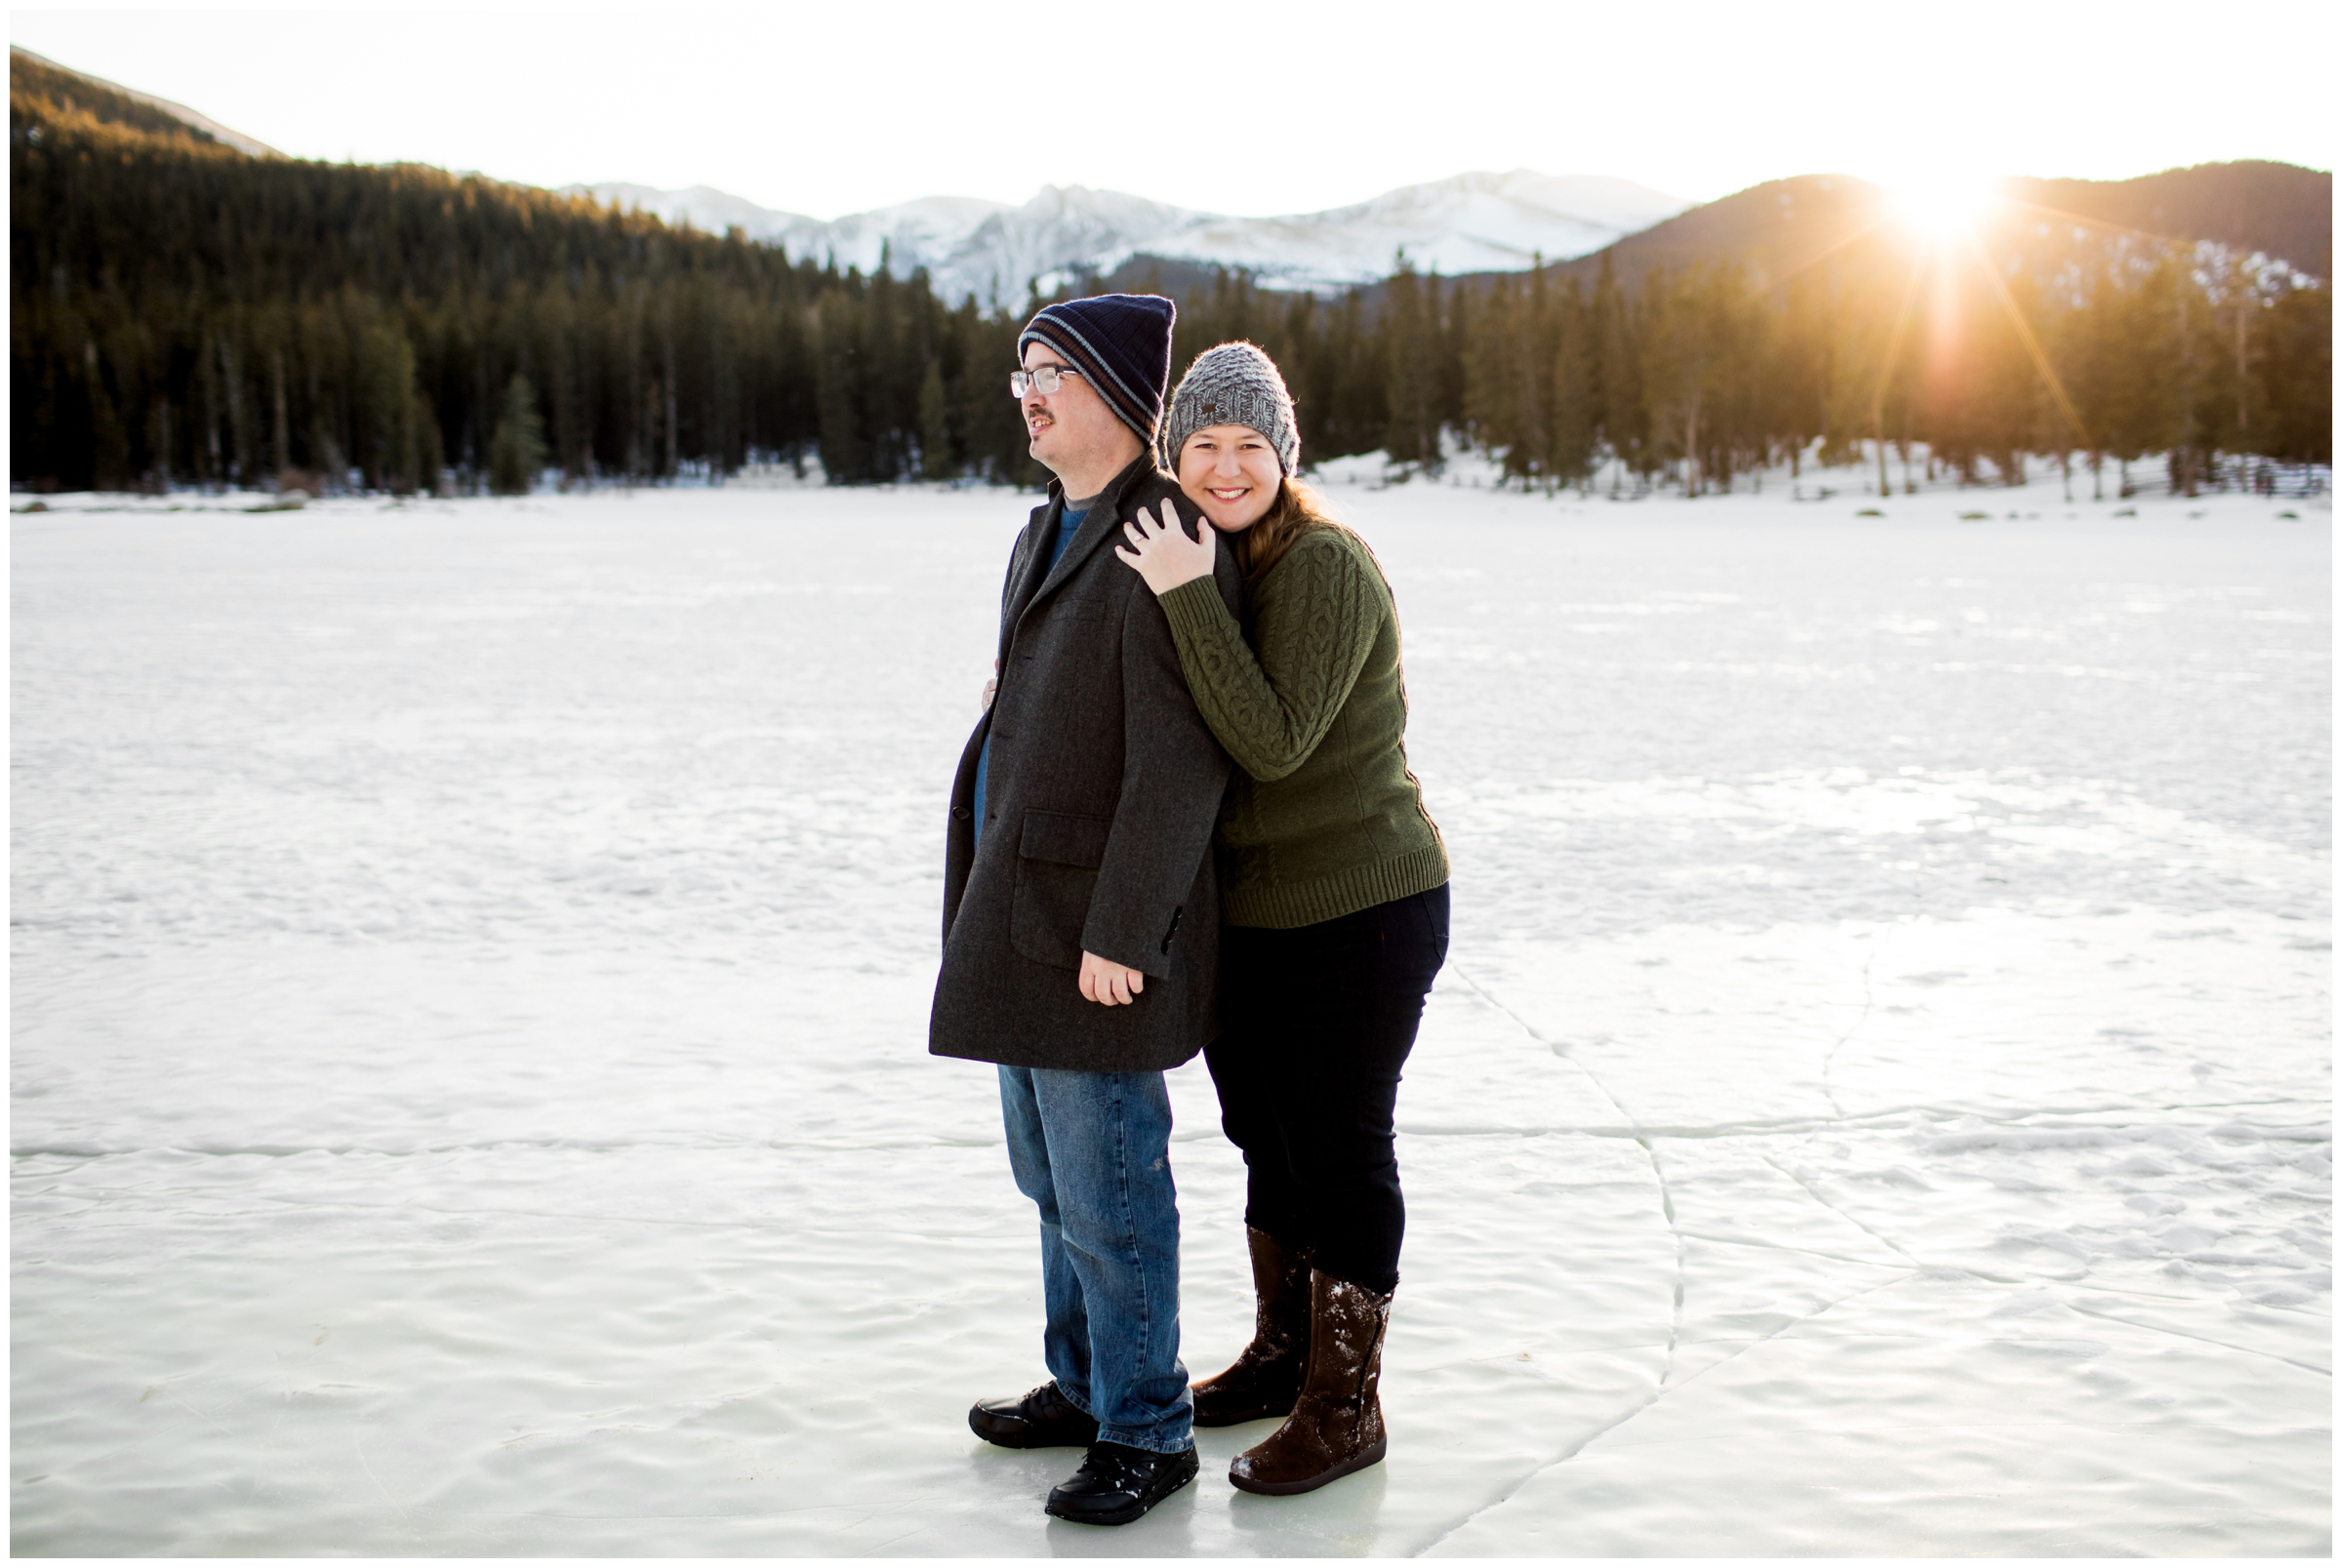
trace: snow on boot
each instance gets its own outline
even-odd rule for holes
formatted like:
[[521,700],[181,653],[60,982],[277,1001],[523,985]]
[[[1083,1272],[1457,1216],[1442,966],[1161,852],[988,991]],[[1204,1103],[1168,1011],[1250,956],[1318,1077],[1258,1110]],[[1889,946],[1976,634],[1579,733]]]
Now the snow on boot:
[[1133,1521],[1197,1475],[1200,1463],[1192,1446],[1174,1454],[1162,1454],[1108,1440],[1092,1444],[1074,1475],[1052,1491],[1044,1508],[1048,1514],[1070,1521],[1103,1525],[1119,1525]]
[[1238,1489],[1265,1495],[1288,1495],[1312,1491],[1339,1477],[1380,1462],[1387,1452],[1387,1438],[1378,1398],[1379,1365],[1392,1298],[1320,1271],[1312,1272],[1312,1318],[1307,1380],[1290,1417],[1272,1436],[1233,1459],[1229,1479]]
[[1256,1329],[1251,1342],[1229,1368],[1192,1386],[1193,1422],[1196,1427],[1218,1427],[1290,1414],[1299,1395],[1308,1362],[1311,1299],[1309,1252],[1288,1247],[1262,1230],[1247,1226],[1256,1295]]

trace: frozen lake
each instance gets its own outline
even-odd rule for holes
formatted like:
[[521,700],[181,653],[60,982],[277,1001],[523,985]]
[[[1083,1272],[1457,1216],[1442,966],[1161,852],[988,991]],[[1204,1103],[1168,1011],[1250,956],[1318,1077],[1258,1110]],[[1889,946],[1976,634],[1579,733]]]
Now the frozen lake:
[[[1769,497],[1581,504],[1435,487],[1333,493],[1393,576],[1405,627],[1414,762],[1455,857],[1456,940],[1399,1102],[1411,1226],[1385,1374],[1390,1462],[1298,1500],[1233,1493],[1225,1462],[1267,1427],[1201,1433],[1203,1480],[1124,1531],[1050,1522],[1039,1502],[1076,1456],[990,1450],[964,1427],[968,1403],[1039,1381],[1037,1241],[1008,1173],[989,1070],[925,1056],[945,788],[989,664],[999,572],[1027,502],[1000,492],[686,492],[243,513],[61,510],[14,519],[12,1546],[44,1554],[2323,1554],[2330,1550],[2330,504],[2236,499],[2066,505],[2039,483],[2024,491],[1801,504]],[[1217,1371],[1249,1332],[1237,1162],[1199,1062],[1175,1074],[1190,1370]]]

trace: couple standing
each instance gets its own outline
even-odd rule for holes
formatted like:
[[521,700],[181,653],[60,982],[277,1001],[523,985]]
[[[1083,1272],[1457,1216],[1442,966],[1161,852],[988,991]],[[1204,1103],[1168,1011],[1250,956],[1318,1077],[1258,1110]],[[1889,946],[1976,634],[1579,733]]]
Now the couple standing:
[[[981,1400],[968,1417],[976,1433],[1004,1447],[1086,1446],[1080,1468],[1049,1495],[1050,1514],[1104,1525],[1136,1519],[1198,1472],[1191,1429],[1283,1417],[1280,1427],[1232,1461],[1231,1483],[1257,1494],[1304,1493],[1384,1457],[1377,1379],[1404,1224],[1392,1122],[1397,1083],[1448,937],[1447,856],[1406,763],[1396,611],[1373,554],[1294,481],[1300,448],[1291,398],[1272,361],[1248,342],[1200,354],[1165,406],[1174,305],[1160,297],[1110,295],[1044,306],[1023,331],[1012,383],[1038,461],[1057,476],[1012,551],[1003,591],[996,680],[954,781],[948,832],[944,953],[930,1029],[934,1054],[995,1063],[1016,1185],[1039,1208],[1048,1382],[1021,1397]],[[1246,1219],[1258,1303],[1254,1338],[1232,1367],[1191,1387],[1179,1353],[1179,1217],[1168,1154],[1171,1113],[1162,1074],[1201,1049],[1249,1175]]]

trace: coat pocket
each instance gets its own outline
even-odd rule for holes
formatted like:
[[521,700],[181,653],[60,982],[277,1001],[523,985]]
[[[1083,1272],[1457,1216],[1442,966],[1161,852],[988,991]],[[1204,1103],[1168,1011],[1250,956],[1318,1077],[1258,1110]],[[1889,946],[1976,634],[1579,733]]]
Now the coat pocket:
[[1023,956],[1056,967],[1077,971],[1080,963],[1082,931],[1111,826],[1110,819],[1029,809],[1024,815],[1020,836],[1010,933],[1012,946]]
[[1098,591],[1091,584],[1070,584],[1039,607],[1040,616],[1051,619],[1081,620],[1111,620],[1120,608],[1119,600],[1110,593]]

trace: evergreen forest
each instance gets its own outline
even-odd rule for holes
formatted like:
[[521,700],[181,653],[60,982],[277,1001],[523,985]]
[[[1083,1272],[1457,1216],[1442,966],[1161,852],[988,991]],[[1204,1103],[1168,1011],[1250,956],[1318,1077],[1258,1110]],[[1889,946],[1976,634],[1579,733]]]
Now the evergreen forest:
[[[987,313],[880,267],[868,275],[545,191],[416,166],[358,166],[248,156],[126,95],[15,55],[11,82],[12,485],[39,490],[198,485],[457,492],[724,476],[751,463],[818,463],[830,484],[961,478],[1024,485],[1038,481],[1006,382],[1024,311]],[[2331,289],[2289,265],[2013,205],[1955,234],[1875,217],[1798,260],[1721,253],[1632,269],[1606,254],[1562,266],[1444,281],[1397,261],[1388,281],[1332,298],[1270,291],[1227,272],[1182,290],[1174,369],[1215,342],[1248,337],[1276,357],[1296,394],[1306,462],[1381,450],[1395,463],[1429,466],[1467,441],[1526,487],[1670,485],[1703,495],[1779,461],[1864,464],[1864,483],[1908,487],[1913,458],[1964,483],[2012,482],[2032,455],[2126,486],[2143,458],[2175,489],[2268,480],[2274,465],[2331,463]],[[1160,282],[1141,261],[1104,282],[1122,288]]]

